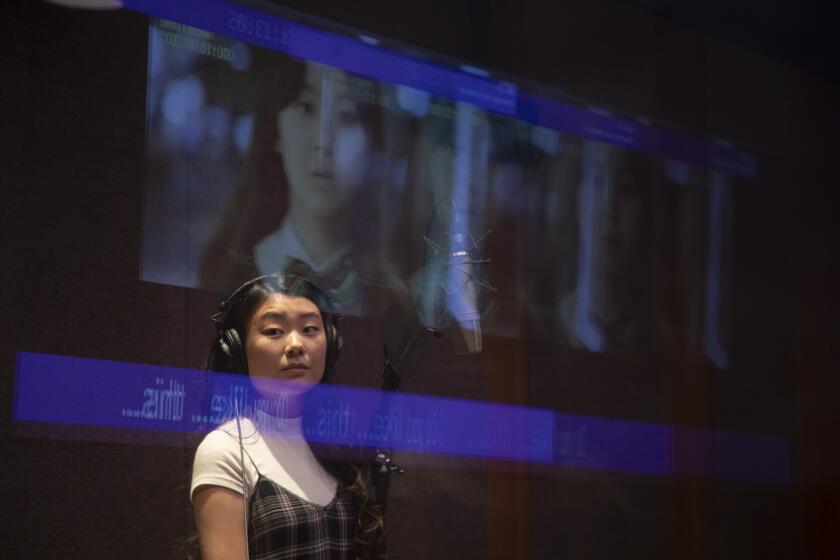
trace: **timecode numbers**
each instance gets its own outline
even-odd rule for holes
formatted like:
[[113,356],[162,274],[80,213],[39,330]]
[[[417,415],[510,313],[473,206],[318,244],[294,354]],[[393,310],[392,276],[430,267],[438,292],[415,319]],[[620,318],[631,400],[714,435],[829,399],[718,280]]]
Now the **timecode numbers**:
[[210,41],[204,40],[188,35],[166,31],[161,33],[164,44],[198,53],[202,55],[228,61],[233,60],[233,53],[232,48],[216,44]]
[[228,28],[232,31],[241,34],[253,36],[260,39],[277,43],[286,46],[290,45],[294,39],[294,29],[288,26],[282,25],[266,20],[251,17],[245,14],[231,10],[228,15]]

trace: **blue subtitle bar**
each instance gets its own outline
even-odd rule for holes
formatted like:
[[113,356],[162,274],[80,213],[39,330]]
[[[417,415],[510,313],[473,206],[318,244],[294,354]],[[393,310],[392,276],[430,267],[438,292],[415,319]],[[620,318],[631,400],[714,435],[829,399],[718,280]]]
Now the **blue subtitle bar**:
[[[386,449],[398,451],[533,462],[561,467],[624,472],[658,476],[680,475],[703,476],[781,483],[789,482],[789,445],[786,438],[557,413],[546,409],[323,384],[307,392],[303,424],[304,433],[310,443]],[[271,411],[279,402],[263,399],[246,376],[176,368],[24,352],[17,353],[14,411],[15,422],[55,425],[79,425],[179,433],[205,433],[240,414],[255,410]]]

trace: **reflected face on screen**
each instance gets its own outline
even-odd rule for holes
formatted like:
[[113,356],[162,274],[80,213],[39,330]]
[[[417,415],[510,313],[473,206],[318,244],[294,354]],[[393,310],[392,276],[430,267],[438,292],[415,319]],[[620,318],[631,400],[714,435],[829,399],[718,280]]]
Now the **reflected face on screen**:
[[256,311],[249,324],[245,347],[252,384],[265,397],[269,398],[303,393],[320,382],[324,374],[326,353],[326,338],[321,315],[316,305],[306,298],[273,293]]
[[607,201],[606,206],[603,231],[599,240],[602,253],[605,257],[605,273],[609,275],[621,273],[625,268],[631,264],[639,237],[639,229],[641,225],[641,201],[633,189],[635,180],[629,173],[621,171],[616,178],[615,186]]
[[337,213],[364,182],[370,142],[367,131],[360,117],[358,103],[352,97],[345,73],[312,62],[306,64],[305,80],[300,95],[288,106],[279,112],[277,119],[279,139],[278,143],[289,183],[291,211],[302,211],[316,217],[330,217]]

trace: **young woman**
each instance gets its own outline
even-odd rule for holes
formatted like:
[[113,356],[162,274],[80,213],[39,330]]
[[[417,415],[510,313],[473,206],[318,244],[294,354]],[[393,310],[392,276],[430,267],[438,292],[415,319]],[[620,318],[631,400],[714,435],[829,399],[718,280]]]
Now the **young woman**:
[[380,556],[383,521],[369,493],[370,485],[363,468],[352,462],[320,459],[304,438],[302,424],[306,392],[326,378],[340,353],[341,341],[329,296],[312,284],[296,276],[273,274],[246,283],[225,300],[216,316],[218,335],[210,352],[208,370],[247,373],[263,403],[282,403],[280,407],[259,407],[245,417],[238,416],[210,433],[199,445],[194,462],[191,495],[202,559],[331,559],[376,558]]

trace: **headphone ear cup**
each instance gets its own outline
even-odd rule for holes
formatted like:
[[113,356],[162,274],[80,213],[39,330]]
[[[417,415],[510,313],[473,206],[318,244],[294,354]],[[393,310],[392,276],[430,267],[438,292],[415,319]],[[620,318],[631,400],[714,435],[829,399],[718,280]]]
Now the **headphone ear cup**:
[[239,373],[247,373],[247,361],[241,339],[236,329],[227,329],[220,335],[219,344],[224,354],[230,358],[228,363],[231,371]]
[[327,325],[326,330],[327,343],[326,366],[331,367],[335,365],[339,358],[343,344],[343,340],[335,325],[331,323]]

